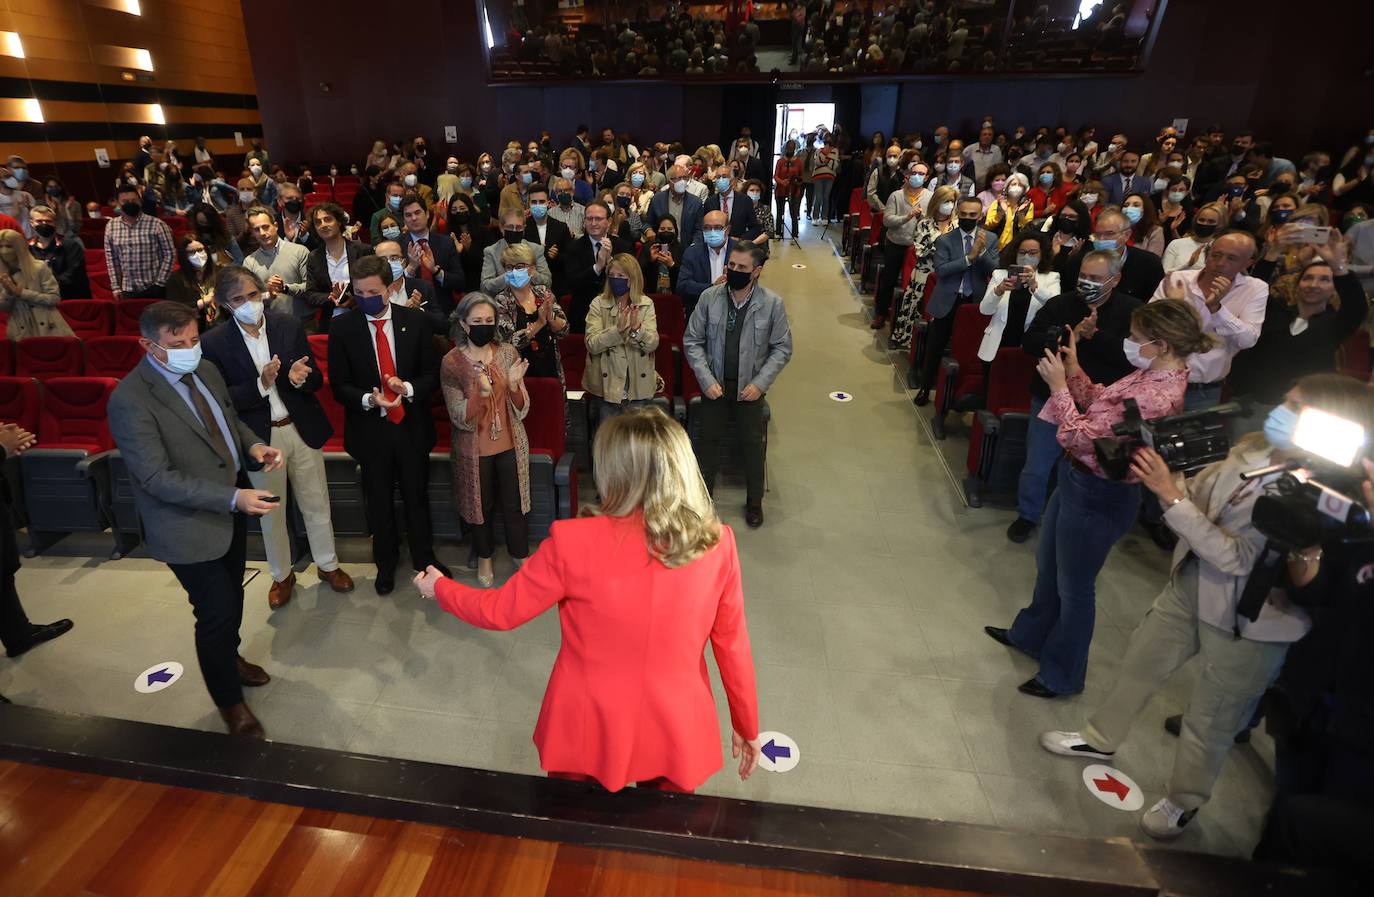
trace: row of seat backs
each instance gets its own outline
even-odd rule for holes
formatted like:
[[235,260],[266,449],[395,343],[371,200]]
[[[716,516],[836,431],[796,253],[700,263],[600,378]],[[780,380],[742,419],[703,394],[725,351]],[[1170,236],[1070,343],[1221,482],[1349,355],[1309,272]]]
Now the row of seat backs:
[[90,337],[84,340],[74,337],[31,337],[18,341],[0,340],[0,376],[16,376],[44,381],[54,378],[81,377],[108,377],[120,379],[137,365],[144,355],[136,335]]
[[40,448],[82,449],[92,453],[110,450],[115,447],[109,429],[106,407],[119,379],[111,377],[61,377],[40,381],[30,377],[0,376],[0,421],[17,423],[20,427],[36,434]]

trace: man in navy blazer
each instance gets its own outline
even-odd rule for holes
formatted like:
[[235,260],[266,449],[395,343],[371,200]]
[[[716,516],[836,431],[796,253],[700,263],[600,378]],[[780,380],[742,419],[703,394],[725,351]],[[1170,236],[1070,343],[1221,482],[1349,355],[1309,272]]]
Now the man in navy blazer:
[[1125,197],[1134,193],[1149,194],[1152,189],[1151,179],[1137,171],[1141,155],[1135,150],[1128,148],[1120,154],[1117,171],[1102,178],[1107,204],[1120,206]]
[[715,211],[724,211],[727,216],[727,242],[732,243],[741,240],[753,242],[762,231],[755,216],[754,203],[739,187],[729,166],[723,165],[718,168],[715,174],[715,182],[716,192],[708,198],[704,205],[704,213]]
[[[302,324],[293,316],[264,310],[265,285],[252,271],[240,266],[229,266],[216,273],[214,299],[223,311],[226,322],[205,332],[201,341],[202,353],[222,373],[237,415],[263,442],[283,452],[283,464],[270,471],[248,472],[254,487],[285,499],[288,484],[306,525],[308,541],[321,578],[336,592],[349,592],[355,587],[349,575],[338,566],[322,448],[333,430],[314,393],[323,386],[324,378],[312,355]],[[295,582],[288,532],[290,525],[283,500],[276,509],[259,519],[273,584],[269,590],[269,607],[276,609],[289,602]]]
[[986,290],[988,282],[999,261],[997,238],[979,225],[982,215],[982,203],[975,197],[963,197],[957,204],[959,227],[940,236],[935,243],[935,272],[938,280],[928,299],[926,310],[932,318],[928,326],[921,384],[915,399],[917,406],[926,404],[946,347],[952,334],[957,309],[962,303],[981,300]]
[[704,220],[702,233],[683,253],[676,290],[683,302],[685,312],[689,318],[704,290],[713,285],[725,282],[725,266],[730,244],[725,234],[727,222],[723,212],[718,210],[707,213]]
[[462,258],[450,237],[431,230],[429,209],[422,195],[411,193],[402,198],[400,211],[403,219],[403,229],[399,242],[406,260],[405,273],[432,283],[439,310],[447,317],[453,310],[465,289]]
[[672,216],[677,223],[679,239],[683,246],[690,246],[699,232],[704,212],[703,201],[687,191],[688,175],[684,167],[675,164],[670,168],[666,186],[654,195],[648,209],[648,226],[653,229],[666,216]]

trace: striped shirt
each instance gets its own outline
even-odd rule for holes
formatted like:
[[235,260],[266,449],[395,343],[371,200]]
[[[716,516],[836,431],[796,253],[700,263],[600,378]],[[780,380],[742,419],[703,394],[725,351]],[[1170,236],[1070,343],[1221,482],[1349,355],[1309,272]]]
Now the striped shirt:
[[109,222],[104,233],[104,248],[112,289],[124,293],[140,292],[154,285],[165,285],[171,274],[175,255],[171,230],[165,222],[149,214],[141,214],[131,221],[122,214]]

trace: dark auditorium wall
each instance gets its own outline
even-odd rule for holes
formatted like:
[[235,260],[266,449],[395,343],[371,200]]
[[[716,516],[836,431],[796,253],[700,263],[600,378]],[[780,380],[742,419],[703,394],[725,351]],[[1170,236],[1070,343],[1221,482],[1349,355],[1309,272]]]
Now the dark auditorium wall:
[[[386,8],[360,0],[334,0],[325,16],[315,4],[241,0],[246,22],[271,22],[271,27],[249,28],[248,37],[264,126],[274,158],[318,160],[331,157],[361,161],[374,140],[426,135],[435,153],[460,152],[468,157],[495,148],[490,135],[521,140],[547,127],[561,145],[581,122],[595,129],[609,123],[640,135],[680,137],[690,147],[720,139],[722,122],[732,122],[742,101],[761,111],[760,84],[745,89],[710,85],[649,84],[489,86],[476,0],[412,0],[404,5],[407,20],[418,25],[424,41],[387,31],[394,52],[357,54],[360,29],[383,24]],[[1277,23],[1289,0],[1174,0],[1168,7],[1148,70],[1144,74],[1054,78],[1037,76],[983,77],[902,82],[894,105],[889,91],[863,91],[878,108],[840,110],[855,123],[885,121],[895,113],[898,131],[946,121],[963,129],[991,112],[1001,124],[1053,122],[1074,126],[1088,120],[1144,140],[1175,117],[1189,117],[1193,131],[1215,119],[1231,130],[1248,125],[1292,153],[1322,141],[1338,153],[1353,132],[1368,125],[1364,95],[1373,84],[1358,79],[1360,29],[1324,29],[1321,51],[1298,51]],[[780,100],[844,101],[861,96],[851,88],[817,85],[779,93]],[[458,143],[451,148],[443,143],[443,125],[457,125]],[[770,129],[772,121],[755,123],[756,133]]]
[[[207,137],[207,145],[221,162],[232,162],[235,175],[248,139],[263,132],[243,21],[237,0],[139,0],[137,16],[125,0],[3,0],[0,4],[0,30],[19,34],[23,57],[0,53],[0,147],[24,156],[35,176],[57,175],[82,200],[109,198],[116,166],[136,153],[138,136],[146,133],[159,142],[175,138],[182,158],[189,160],[196,136]],[[44,121],[29,120],[24,101],[38,99]],[[107,149],[113,168],[103,169],[96,164],[95,148]],[[147,50],[153,71],[138,68],[135,50]],[[166,124],[157,124],[152,106],[159,105]],[[243,134],[245,147],[236,146],[234,132]]]

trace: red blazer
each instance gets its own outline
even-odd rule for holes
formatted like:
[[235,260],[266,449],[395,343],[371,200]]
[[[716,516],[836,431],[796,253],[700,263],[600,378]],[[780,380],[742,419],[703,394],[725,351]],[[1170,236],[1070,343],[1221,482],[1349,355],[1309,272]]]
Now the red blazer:
[[716,547],[687,565],[671,569],[649,556],[640,514],[620,518],[594,517],[557,521],[530,560],[499,590],[474,589],[444,578],[435,589],[440,607],[477,627],[499,630],[513,629],[558,603],[562,638],[534,734],[543,770],[591,776],[612,792],[629,783],[663,777],[683,789],[695,789],[723,766],[718,717],[703,651],[709,639],[727,695],[733,728],[747,740],[758,737],[756,684],[743,604],[741,574],[733,532],[726,526]]

